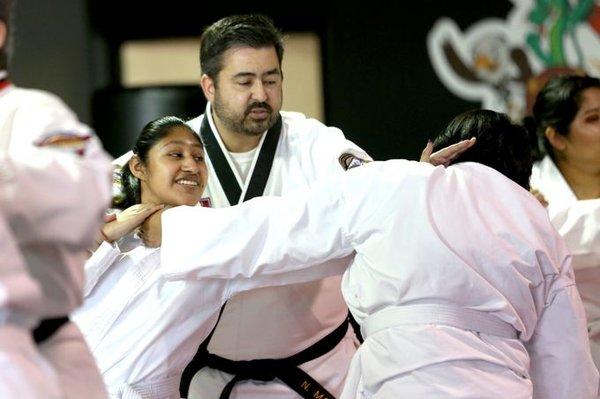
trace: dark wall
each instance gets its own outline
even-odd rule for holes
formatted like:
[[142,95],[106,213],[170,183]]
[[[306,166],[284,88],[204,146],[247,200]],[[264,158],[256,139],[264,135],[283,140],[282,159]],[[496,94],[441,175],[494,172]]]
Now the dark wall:
[[14,0],[14,51],[10,66],[11,79],[17,84],[23,86],[44,89],[60,96],[85,122],[91,122],[92,70],[89,48],[89,19],[87,13],[87,3],[82,0],[62,0],[54,1],[32,0]]
[[[314,31],[322,38],[326,123],[342,128],[347,135],[378,159],[397,157],[417,158],[428,137],[434,136],[457,113],[479,105],[459,100],[443,86],[433,71],[426,49],[426,35],[438,18],[446,16],[455,20],[463,30],[483,17],[505,17],[511,7],[510,1],[485,2],[473,0],[458,0],[451,2],[424,0],[407,5],[403,1],[396,6],[378,6],[377,2],[339,5],[328,1],[282,2],[202,2],[182,0],[170,0],[168,4],[137,1],[64,0],[59,2],[43,2],[32,0],[20,0],[23,10],[18,22],[23,26],[33,27],[32,33],[22,31],[22,36],[39,44],[30,48],[29,69],[20,60],[19,76],[36,86],[51,88],[65,98],[85,119],[88,114],[92,88],[101,91],[118,89],[119,74],[117,57],[119,44],[128,39],[187,36],[199,36],[203,28],[223,16],[236,13],[261,12],[270,15],[283,31]],[[42,32],[54,31],[54,40],[42,39]],[[52,73],[39,73],[40,66]],[[69,30],[81,37],[70,37]],[[203,108],[200,103],[196,113],[201,113]],[[27,80],[20,70],[28,74]]]
[[447,2],[435,0],[421,0],[404,7],[400,6],[364,9],[358,6],[339,8],[331,15],[327,29],[325,52],[326,61],[325,70],[326,84],[325,97],[328,123],[342,128],[347,135],[379,159],[399,158],[417,158],[429,138],[435,136],[456,114],[480,105],[466,102],[456,97],[445,88],[436,76],[428,56],[426,45],[427,34],[437,19],[443,16],[453,18],[463,30],[483,17],[505,17],[510,8],[510,3],[506,1],[485,2],[478,0],[464,0]]

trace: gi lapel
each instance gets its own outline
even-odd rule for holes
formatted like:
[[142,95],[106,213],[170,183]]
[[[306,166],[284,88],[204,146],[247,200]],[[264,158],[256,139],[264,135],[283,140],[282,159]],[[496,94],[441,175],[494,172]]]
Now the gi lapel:
[[[214,169],[220,184],[227,197],[230,205],[235,205],[241,202],[242,190],[229,164],[223,151],[210,126],[207,114],[205,114],[200,129],[200,134],[206,151]],[[260,149],[257,160],[251,175],[249,184],[243,199],[243,201],[262,195],[266,186],[279,140],[282,124],[281,116],[279,115],[274,126],[267,131],[266,136]]]

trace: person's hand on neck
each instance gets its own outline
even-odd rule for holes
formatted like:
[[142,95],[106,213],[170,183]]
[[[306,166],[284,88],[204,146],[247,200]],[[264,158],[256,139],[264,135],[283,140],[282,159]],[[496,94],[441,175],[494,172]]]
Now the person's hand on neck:
[[151,247],[153,248],[160,247],[162,240],[162,233],[161,216],[164,211],[165,210],[170,208],[170,206],[164,206],[163,208],[157,211],[147,218],[142,224],[140,228],[140,236],[144,242],[147,247]]

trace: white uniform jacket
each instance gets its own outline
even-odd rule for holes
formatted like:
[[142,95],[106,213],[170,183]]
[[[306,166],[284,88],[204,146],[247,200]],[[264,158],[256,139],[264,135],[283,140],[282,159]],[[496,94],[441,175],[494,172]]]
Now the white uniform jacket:
[[592,353],[596,366],[600,366],[600,199],[586,200],[578,200],[559,170],[553,162],[547,155],[542,161],[534,165],[531,182],[531,186],[541,192],[549,203],[548,210],[552,223],[564,239],[570,252],[573,256],[573,267],[578,288],[585,308],[588,321],[588,328]]
[[[340,276],[293,286],[269,287],[242,293],[229,300],[208,347],[209,352],[231,360],[247,360],[269,358],[284,358],[302,351],[326,336],[342,323],[348,314],[340,289]],[[318,178],[345,173],[338,159],[343,153],[350,152],[363,159],[371,158],[351,142],[347,140],[339,129],[326,126],[299,113],[282,111],[282,128],[273,163],[264,192],[268,196],[278,196],[309,188]],[[348,334],[334,350],[315,361],[306,363],[300,367],[336,396],[341,392],[348,365],[356,346],[353,332],[349,329]],[[265,397],[287,399],[295,395],[291,389],[279,382],[255,384],[251,382],[242,382],[237,384],[232,393],[232,398]],[[224,373],[206,369],[200,372],[202,378],[192,386],[189,397],[217,398],[223,385],[233,377]],[[188,123],[198,133],[204,117],[208,114],[211,128],[242,190],[242,198],[246,191],[263,142],[261,142],[245,182],[241,178],[214,125],[209,102],[205,114]],[[211,159],[207,157],[209,176],[204,196],[210,198],[211,206],[217,208],[231,206],[217,177]]]
[[113,245],[104,242],[86,263],[85,304],[73,314],[73,319],[83,332],[96,359],[111,398],[178,399],[181,372],[194,355],[197,348],[213,328],[222,304],[230,297],[241,291],[263,286],[301,282],[315,279],[314,274],[325,275],[341,274],[347,265],[348,259],[328,263],[323,273],[309,270],[304,270],[284,276],[268,276],[251,280],[243,278],[230,280],[218,279],[166,282],[161,278],[160,249],[145,247],[137,236],[129,235]]
[[0,148],[4,148],[0,153],[0,203],[33,277],[40,281],[44,294],[44,306],[40,315],[46,318],[66,315],[81,303],[82,297],[84,251],[92,242],[102,219],[103,213],[110,200],[110,162],[97,139],[87,127],[78,122],[77,118],[58,98],[45,92],[17,88],[10,86],[0,92]]
[[[466,163],[445,168],[407,161],[375,162],[352,170],[347,174],[321,183],[307,194],[284,198],[260,198],[231,209],[174,208],[163,213],[162,251],[163,269],[168,279],[249,277],[253,275],[270,276],[317,266],[323,260],[346,256],[356,251],[355,259],[343,277],[342,288],[346,302],[367,336],[353,361],[343,397],[418,398],[594,398],[599,378],[590,356],[583,311],[573,278],[569,257],[563,242],[550,224],[545,211],[533,196],[494,170],[478,164]],[[519,339],[486,332],[491,319],[518,333]],[[451,323],[437,323],[436,318],[458,311],[453,324],[475,325],[471,328],[458,328]],[[212,227],[210,234],[192,235],[200,224]],[[404,317],[384,319],[387,312],[404,312]],[[374,329],[382,320],[389,325]]]

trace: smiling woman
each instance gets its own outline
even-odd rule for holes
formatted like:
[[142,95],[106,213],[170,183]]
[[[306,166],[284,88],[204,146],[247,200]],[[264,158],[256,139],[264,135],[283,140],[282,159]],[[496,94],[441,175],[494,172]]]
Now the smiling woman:
[[114,221],[106,224],[101,231],[101,239],[110,243],[115,242],[139,227],[139,235],[147,246],[157,246],[158,239],[156,230],[153,226],[153,215],[165,206],[196,205],[202,195],[207,179],[207,172],[201,140],[182,119],[168,116],[149,122],[143,129],[133,149],[133,156],[122,168],[119,175],[124,195],[113,200],[113,207],[123,210]]
[[[191,360],[198,347],[214,327],[219,310],[227,299],[240,292],[259,287],[304,282],[313,279],[310,273],[302,273],[252,279],[208,279],[201,281],[166,282],[162,277],[160,257],[160,213],[168,207],[182,205],[196,206],[206,185],[207,173],[201,140],[182,120],[172,117],[165,117],[149,123],[142,131],[134,147],[132,159],[123,166],[120,176],[126,194],[112,205],[123,210],[116,219],[103,225],[101,243],[85,265],[84,305],[71,317],[83,333],[97,363],[111,398],[179,399],[179,384],[182,371]],[[341,273],[346,262],[332,262],[326,273]]]

